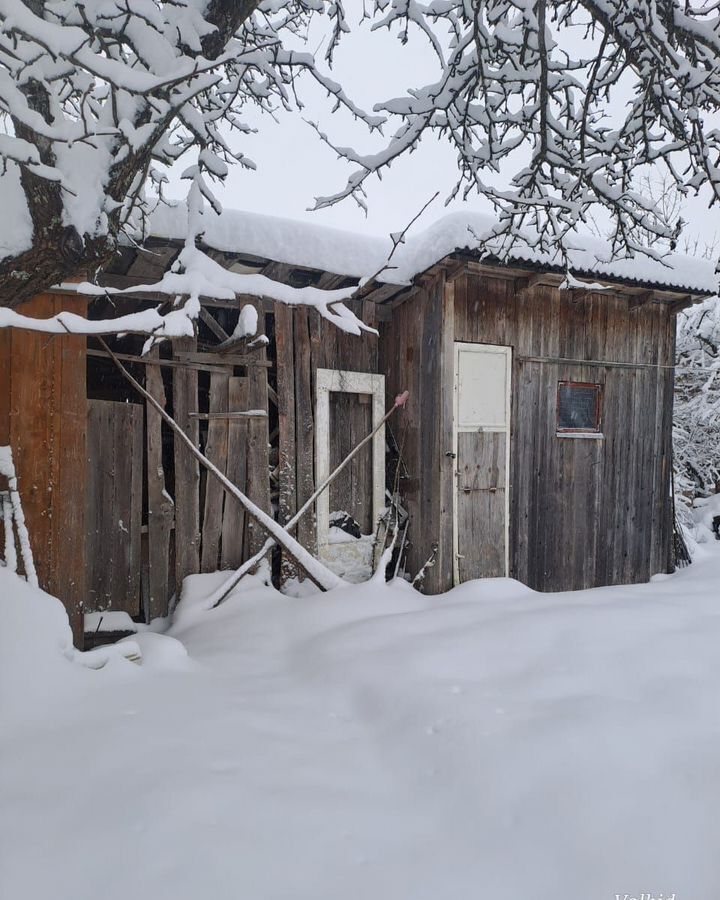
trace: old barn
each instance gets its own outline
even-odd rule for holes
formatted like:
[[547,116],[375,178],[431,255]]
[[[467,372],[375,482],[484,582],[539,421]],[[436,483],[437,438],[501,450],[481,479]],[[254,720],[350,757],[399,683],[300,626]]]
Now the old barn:
[[[140,335],[110,340],[114,352],[205,452],[255,503],[287,523],[334,467],[378,424],[398,393],[409,390],[409,401],[355,458],[296,527],[299,541],[348,578],[367,578],[375,559],[378,524],[390,496],[396,495],[403,514],[402,556],[396,567],[426,592],[437,593],[474,577],[511,576],[542,592],[642,581],[673,568],[672,450],[671,446],[675,313],[716,290],[712,264],[681,257],[608,261],[604,244],[586,239],[571,254],[572,272],[520,244],[505,261],[468,249],[489,221],[454,214],[402,245],[388,268],[367,285],[354,310],[378,334],[346,335],[312,309],[245,297],[204,303],[196,338],[166,342],[144,357]],[[263,544],[264,536],[198,464],[150,406],[124,380],[95,338],[0,328],[0,445],[10,445],[41,585],[65,601],[80,645],[84,613],[120,611],[145,621],[165,614],[175,589],[189,573],[236,567]],[[260,272],[292,286],[340,287],[383,267],[388,241],[251,214],[227,212],[211,221],[203,239],[212,257],[234,272]],[[160,211],[141,247],[123,247],[103,283],[120,288],[152,283],[171,265],[184,237],[182,209]],[[68,309],[97,320],[159,303],[152,293],[85,299],[66,285],[16,310],[37,319]],[[275,555],[274,578],[287,583],[299,576],[291,561]],[[247,332],[248,306],[257,311],[257,328]]]

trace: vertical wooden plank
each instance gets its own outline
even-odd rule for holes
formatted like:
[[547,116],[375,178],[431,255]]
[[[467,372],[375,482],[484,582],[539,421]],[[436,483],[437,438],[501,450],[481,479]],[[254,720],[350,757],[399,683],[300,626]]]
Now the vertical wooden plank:
[[[218,569],[220,544],[222,525],[222,514],[225,492],[217,479],[209,476],[206,483],[202,531],[201,571],[206,572],[213,572]],[[225,475],[227,470],[228,438],[229,420],[225,418],[211,418],[208,423],[207,441],[204,454]],[[212,372],[210,380],[209,413],[227,413],[229,400],[229,375]]]
[[[198,463],[181,440],[175,436],[175,573],[176,591],[179,596],[185,576],[200,572],[200,522],[199,499],[200,477]],[[198,373],[196,369],[178,367],[173,369],[173,403],[175,420],[195,446],[199,446],[199,423],[197,418],[190,418],[189,413],[198,411]],[[182,338],[174,342],[174,353],[196,351],[197,342],[195,338]]]
[[[267,368],[260,366],[248,366],[247,375],[248,409],[265,412],[264,417],[249,418],[247,434],[247,492],[249,499],[265,512],[271,513],[269,470],[268,391]],[[257,553],[267,538],[267,534],[254,520],[246,517],[246,545],[248,557]],[[253,351],[259,362],[264,362],[268,356],[263,345]],[[259,311],[262,323],[262,304]]]
[[[77,646],[82,646],[82,606],[84,594],[84,480],[77,474],[84,471],[85,439],[85,339],[81,337],[57,336],[14,330],[3,337],[8,357],[2,378],[10,392],[5,395],[5,439],[13,449],[19,487],[40,584],[46,590],[60,597],[66,607]],[[48,317],[63,309],[83,315],[87,306],[84,299],[46,293],[23,305],[21,312],[29,316]]]
[[[244,559],[245,515],[244,509],[236,499],[227,495],[224,502],[221,538],[221,568],[239,568]],[[229,419],[228,431],[227,476],[242,492],[247,492],[247,436],[248,420],[240,418]],[[247,378],[230,377],[228,384],[228,408],[229,412],[248,410],[248,395]]]
[[463,432],[458,435],[458,469],[459,473],[457,522],[458,528],[458,570],[460,583],[474,578],[501,577],[505,574],[505,507],[506,445],[507,435],[503,433]]
[[140,611],[142,501],[143,409],[139,404],[93,400],[88,402],[87,433],[87,500],[85,520],[87,568],[87,611],[122,610],[136,617]]
[[[296,460],[296,488],[298,509],[312,496],[314,488],[314,434],[313,401],[311,372],[314,362],[311,356],[308,309],[298,306],[294,311],[295,323],[295,374]],[[297,536],[300,543],[310,552],[315,553],[317,548],[314,510],[310,510],[298,523]]]
[[[278,521],[284,525],[289,521],[297,510],[295,455],[296,451],[296,425],[294,379],[293,314],[292,307],[284,304],[276,304],[275,313],[275,334],[277,371],[279,471]],[[281,584],[297,576],[297,566],[284,552],[281,557]]]
[[[54,587],[56,595],[62,598],[68,612],[73,633],[79,637],[84,628],[85,570],[86,566],[84,537],[85,481],[77,475],[85,471],[86,443],[86,338],[81,336],[64,336],[57,345],[59,399],[57,406],[56,427],[58,431],[57,454],[57,477],[53,501],[53,542],[56,547]],[[55,313],[66,310],[86,316],[87,303],[84,299],[55,295]]]
[[437,457],[439,498],[439,524],[437,566],[440,590],[447,590],[452,585],[454,576],[454,543],[453,539],[454,519],[454,497],[456,461],[453,457],[454,401],[455,310],[455,282],[446,282],[444,276],[438,288],[440,292],[439,300],[442,305],[439,370],[437,387],[439,408]]
[[[147,621],[167,615],[171,587],[170,566],[170,539],[173,527],[174,505],[167,491],[162,450],[162,419],[158,411],[149,402],[146,406],[146,442],[148,521],[148,597],[146,613]],[[146,388],[162,407],[166,407],[166,397],[161,368],[155,365],[146,365]],[[151,352],[151,357],[159,357],[159,350],[156,346]]]
[[124,526],[129,533],[128,588],[129,596],[133,598],[132,608],[134,617],[140,615],[141,576],[142,561],[141,556],[142,503],[143,487],[143,407],[138,404],[125,404],[128,414],[128,424],[122,428],[126,439],[126,452],[129,456],[130,472],[130,493],[128,513],[128,519]]
[[11,329],[0,329],[0,446],[8,445],[10,441],[10,407],[11,385]]

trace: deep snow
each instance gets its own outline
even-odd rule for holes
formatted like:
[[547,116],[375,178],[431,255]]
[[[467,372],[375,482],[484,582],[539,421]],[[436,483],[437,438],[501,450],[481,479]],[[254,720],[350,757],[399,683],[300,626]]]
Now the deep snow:
[[230,601],[210,613],[201,609],[201,596],[224,576],[196,576],[190,580],[170,634],[140,633],[143,666],[117,658],[96,672],[73,663],[60,605],[0,570],[0,722],[0,896],[9,900],[226,900],[589,900],[676,892],[678,900],[716,900],[720,893],[718,798],[720,794],[720,543],[699,546],[694,566],[646,585],[563,594],[538,594],[510,580],[475,581],[438,598],[422,597],[405,584],[359,586],[298,598],[283,597],[256,578],[246,579]]

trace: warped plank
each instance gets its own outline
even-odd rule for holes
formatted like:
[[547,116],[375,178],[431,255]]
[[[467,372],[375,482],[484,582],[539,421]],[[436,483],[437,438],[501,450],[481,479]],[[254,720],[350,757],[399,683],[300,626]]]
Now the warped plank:
[[[244,558],[243,554],[245,523],[245,512],[240,503],[233,497],[227,496],[224,503],[221,536],[221,567],[234,569],[240,566]],[[245,492],[247,488],[246,472],[247,468],[247,437],[248,419],[236,418],[229,421],[228,428],[227,477],[241,490]],[[230,377],[228,384],[228,405],[230,411],[247,409],[248,392],[247,379],[239,377]]]
[[[176,591],[180,593],[184,577],[200,571],[200,519],[199,500],[200,475],[197,461],[176,435],[174,442],[175,454],[175,573]],[[198,410],[198,372],[192,369],[177,369],[174,374],[173,389],[174,418],[196,447],[199,443],[199,421],[190,417],[189,413]],[[196,338],[183,338],[176,341],[173,347],[174,354],[192,351],[196,345]]]
[[[227,471],[228,439],[229,419],[222,417],[228,412],[229,394],[229,375],[212,373],[210,381],[209,415],[218,414],[209,420],[205,453],[208,458],[224,475]],[[202,527],[202,541],[201,568],[203,572],[212,572],[217,570],[219,563],[219,553],[222,528],[222,515],[225,493],[219,481],[214,478],[208,478],[206,482],[204,509]]]
[[[162,442],[162,418],[153,405],[146,403],[146,442],[147,476],[148,530],[148,606],[146,613],[148,620],[167,615],[171,589],[170,566],[170,544],[174,515],[174,505],[167,491],[163,461]],[[164,408],[167,402],[160,366],[147,364],[145,373],[147,390]],[[156,346],[148,355],[152,358],[158,358],[159,350]]]

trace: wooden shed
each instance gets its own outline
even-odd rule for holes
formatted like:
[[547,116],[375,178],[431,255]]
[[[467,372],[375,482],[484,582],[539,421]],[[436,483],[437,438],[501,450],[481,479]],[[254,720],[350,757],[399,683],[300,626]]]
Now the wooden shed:
[[[245,297],[232,302],[206,301],[195,338],[168,342],[143,358],[140,337],[112,340],[113,350],[204,451],[254,502],[287,523],[329,471],[376,425],[396,394],[408,389],[411,398],[297,525],[299,541],[348,578],[366,578],[373,565],[375,535],[387,498],[394,490],[408,518],[400,570],[426,592],[438,593],[470,578],[511,576],[540,591],[570,590],[608,584],[639,582],[673,569],[672,455],[671,441],[675,312],[715,291],[711,264],[693,259],[602,261],[602,246],[590,242],[572,258],[572,274],[522,247],[503,261],[464,247],[469,227],[453,217],[403,246],[391,269],[371,283],[352,307],[378,334],[346,335],[312,309]],[[169,600],[188,573],[238,567],[264,540],[236,502],[205,476],[186,449],[122,378],[95,339],[0,333],[0,376],[9,387],[0,393],[0,441],[13,445],[41,582],[67,602],[78,643],[82,643],[82,613],[122,611],[143,620],[167,613]],[[345,287],[388,252],[385,241],[249,214],[225,213],[205,235],[208,253],[232,271],[257,272],[294,286]],[[113,288],[152,283],[170,266],[182,243],[181,222],[166,216],[141,248],[125,246],[104,281]],[[87,315],[98,319],[159,303],[157,295],[93,299]],[[249,303],[259,311],[259,336],[242,341],[232,338],[241,308]],[[39,300],[27,315],[42,316],[51,307],[77,308],[81,302],[68,289]],[[274,577],[286,585],[298,576],[290,560],[274,557]],[[47,390],[63,414],[47,412]],[[33,349],[12,349],[28,339]],[[35,416],[44,407],[41,429]]]

